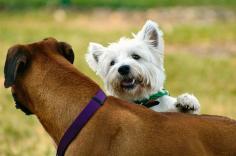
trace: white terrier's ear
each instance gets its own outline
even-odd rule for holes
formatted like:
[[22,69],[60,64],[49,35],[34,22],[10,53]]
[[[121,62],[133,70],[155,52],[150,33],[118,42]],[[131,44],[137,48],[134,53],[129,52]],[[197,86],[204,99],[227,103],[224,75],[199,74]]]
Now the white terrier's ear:
[[86,55],[86,60],[89,65],[91,68],[92,69],[95,71],[97,71],[98,64],[100,60],[99,60],[101,55],[103,54],[105,47],[104,48],[101,44],[90,42],[89,44],[88,51]]
[[138,32],[137,37],[138,38],[145,41],[146,42],[154,47],[159,48],[159,46],[163,46],[160,44],[164,44],[162,43],[163,41],[163,34],[161,30],[159,29],[158,24],[150,20],[148,20],[145,24],[140,32]]

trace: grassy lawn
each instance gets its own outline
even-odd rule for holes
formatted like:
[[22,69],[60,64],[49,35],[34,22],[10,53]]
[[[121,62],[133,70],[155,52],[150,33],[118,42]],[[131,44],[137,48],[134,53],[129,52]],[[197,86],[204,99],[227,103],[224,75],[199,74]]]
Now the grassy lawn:
[[[236,87],[235,83],[236,79],[236,47],[236,24],[235,20],[215,20],[209,23],[204,23],[182,22],[170,20],[170,23],[157,19],[165,33],[166,49],[165,61],[167,76],[166,87],[173,96],[186,92],[194,93],[200,100],[202,107],[202,113],[211,114],[224,115],[236,119]],[[74,11],[68,12],[66,15],[62,12],[57,12],[46,10],[38,10],[40,11],[0,12],[0,55],[1,59],[0,64],[0,80],[2,85],[4,80],[3,75],[3,68],[7,50],[12,45],[18,43],[25,43],[37,41],[50,36],[57,38],[58,40],[65,41],[71,44],[75,53],[75,66],[102,86],[101,80],[90,70],[85,62],[84,57],[89,42],[93,41],[105,44],[116,40],[121,36],[131,36],[131,32],[136,32],[140,28],[147,18],[143,12],[128,12],[124,13],[119,11],[86,11],[82,12]],[[41,155],[51,156],[55,155],[55,150],[52,142],[35,117],[28,117],[18,110],[15,109],[10,92],[1,85],[0,90],[0,156],[43,156]],[[140,15],[141,20],[134,20],[136,14]],[[107,19],[108,12],[110,16]],[[121,14],[124,14],[125,19]]]
[[180,6],[220,6],[231,7],[235,8],[236,2],[235,0],[177,0],[137,0],[85,0],[37,0],[31,1],[33,0],[25,0],[21,1],[17,0],[0,0],[0,8],[15,9],[37,8],[41,7],[50,6],[55,7],[53,6],[64,5],[70,5],[77,8],[86,8],[103,7],[116,8],[143,9],[157,7],[161,7]]

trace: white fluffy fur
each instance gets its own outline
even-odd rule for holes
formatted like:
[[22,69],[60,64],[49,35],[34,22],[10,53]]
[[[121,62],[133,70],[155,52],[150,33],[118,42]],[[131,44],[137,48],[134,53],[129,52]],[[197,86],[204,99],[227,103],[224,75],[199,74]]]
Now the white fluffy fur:
[[[164,60],[164,45],[163,34],[156,23],[152,21],[148,20],[140,31],[130,39],[131,38],[121,38],[118,42],[109,44],[106,48],[100,44],[96,43],[90,43],[86,57],[86,59],[89,65],[104,81],[105,87],[108,93],[114,96],[125,99],[131,101],[138,100],[146,98],[162,89],[164,84],[165,79]],[[194,113],[198,113],[200,108],[197,98],[189,94],[185,94],[175,98],[168,96],[164,96],[158,99],[160,102],[160,104],[150,109],[161,112],[170,111],[179,111],[188,104],[189,112]],[[122,65],[126,65],[130,66],[130,73],[126,78],[134,79],[137,83],[134,88],[130,89],[126,89],[122,88],[121,83],[125,77],[119,74],[118,70]],[[138,61],[131,57],[135,54],[141,57]],[[114,61],[114,65],[110,65],[112,61]]]

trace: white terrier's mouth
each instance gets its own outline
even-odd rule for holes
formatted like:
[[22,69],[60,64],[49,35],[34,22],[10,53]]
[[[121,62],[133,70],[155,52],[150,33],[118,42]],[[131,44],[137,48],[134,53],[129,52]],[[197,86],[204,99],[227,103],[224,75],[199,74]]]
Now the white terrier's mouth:
[[131,89],[135,88],[139,83],[139,81],[138,81],[133,78],[126,78],[122,80],[121,79],[120,86],[121,84],[121,88],[128,89],[128,90]]

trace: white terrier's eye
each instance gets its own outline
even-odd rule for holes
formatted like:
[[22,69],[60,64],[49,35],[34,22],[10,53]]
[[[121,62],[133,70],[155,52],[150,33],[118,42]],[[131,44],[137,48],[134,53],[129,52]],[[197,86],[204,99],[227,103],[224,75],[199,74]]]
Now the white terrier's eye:
[[113,59],[110,63],[110,66],[112,66],[116,63],[115,62]]
[[133,59],[138,60],[141,58],[140,56],[136,54],[133,54],[131,55]]

